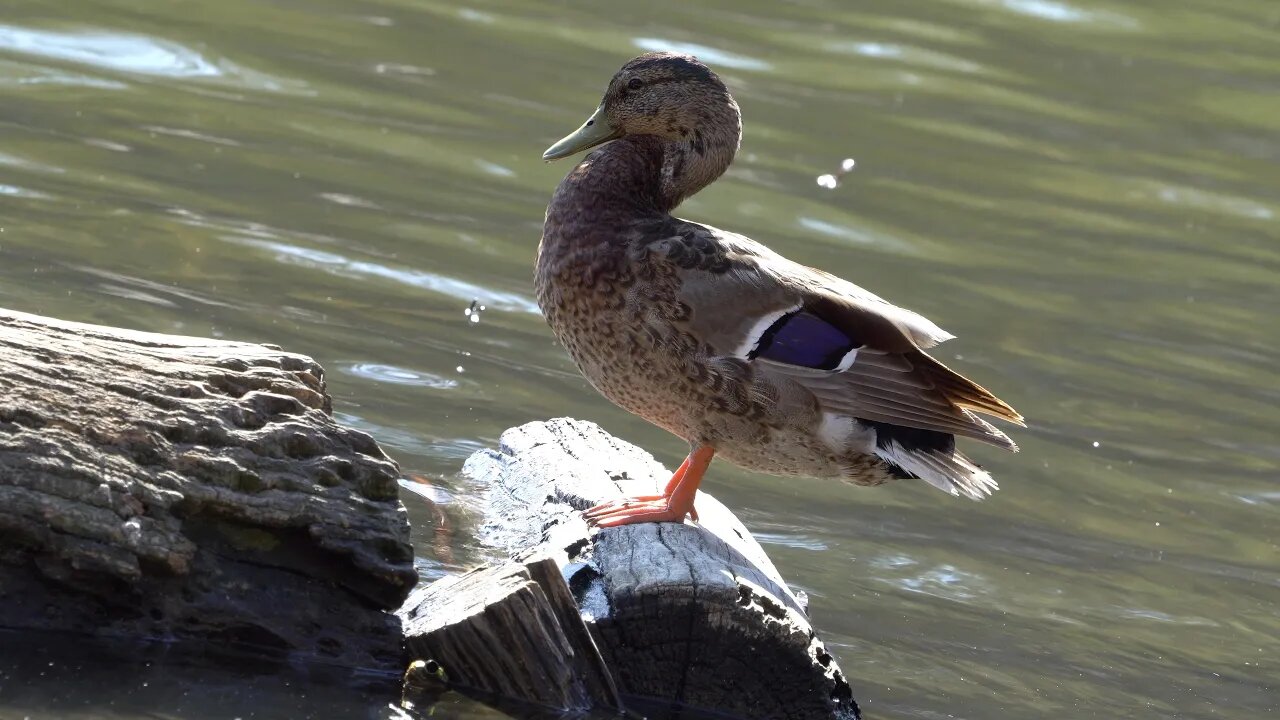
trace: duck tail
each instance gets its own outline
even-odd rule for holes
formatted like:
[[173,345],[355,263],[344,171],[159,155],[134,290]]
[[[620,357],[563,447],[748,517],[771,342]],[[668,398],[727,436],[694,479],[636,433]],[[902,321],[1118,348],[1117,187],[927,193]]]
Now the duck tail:
[[904,477],[921,479],[933,486],[953,496],[963,496],[973,500],[983,500],[999,488],[993,476],[953,447],[927,447],[907,448],[894,440],[876,447],[876,454],[902,472]]
[[946,397],[958,407],[982,413],[1003,419],[1019,426],[1025,427],[1025,419],[1013,407],[1001,400],[988,390],[951,369],[935,358],[924,353],[919,353],[919,357],[924,359],[924,363],[921,367],[925,374]]

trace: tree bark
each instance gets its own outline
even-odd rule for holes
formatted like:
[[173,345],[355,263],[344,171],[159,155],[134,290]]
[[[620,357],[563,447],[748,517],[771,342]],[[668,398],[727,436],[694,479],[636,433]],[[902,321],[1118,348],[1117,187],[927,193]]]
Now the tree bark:
[[402,658],[399,621],[385,610],[398,606],[415,582],[407,516],[398,500],[398,468],[368,435],[334,423],[322,368],[313,360],[272,346],[145,333],[60,321],[0,309],[0,624],[10,628],[59,630],[142,638],[192,639],[360,666],[393,666]]
[[629,708],[655,712],[676,705],[753,718],[857,718],[859,713],[848,682],[809,624],[802,599],[789,589],[763,550],[727,508],[703,492],[696,499],[699,522],[632,525],[602,530],[589,529],[580,514],[586,507],[624,495],[654,494],[671,475],[646,452],[610,436],[593,423],[564,419],[528,424],[503,433],[498,451],[479,451],[467,461],[464,472],[484,485],[482,540],[515,558],[550,557],[558,564]]

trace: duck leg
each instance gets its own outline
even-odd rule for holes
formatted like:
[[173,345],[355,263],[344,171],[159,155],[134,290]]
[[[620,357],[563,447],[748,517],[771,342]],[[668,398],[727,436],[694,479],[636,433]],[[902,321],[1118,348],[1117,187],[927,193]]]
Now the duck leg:
[[693,450],[669,481],[662,494],[632,497],[601,504],[587,510],[584,514],[589,524],[601,527],[612,527],[621,525],[652,522],[682,522],[687,515],[697,520],[694,501],[699,484],[714,455],[714,448],[700,445]]

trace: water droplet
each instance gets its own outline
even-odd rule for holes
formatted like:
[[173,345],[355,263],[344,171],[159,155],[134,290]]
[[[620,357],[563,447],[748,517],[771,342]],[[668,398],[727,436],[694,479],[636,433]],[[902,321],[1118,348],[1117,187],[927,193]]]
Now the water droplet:
[[1092,445],[1094,448],[1098,448],[1100,445],[1101,444],[1097,441],[1094,441],[1093,440]]
[[839,186],[841,181],[842,177],[852,171],[856,165],[855,159],[851,158],[846,158],[841,161],[839,168],[834,173],[824,174],[817,177],[816,181],[819,186],[828,189],[833,189]]
[[464,315],[469,318],[471,323],[478,323],[480,320],[480,313],[486,309],[486,306],[479,303],[477,299],[473,299],[468,307],[464,311]]

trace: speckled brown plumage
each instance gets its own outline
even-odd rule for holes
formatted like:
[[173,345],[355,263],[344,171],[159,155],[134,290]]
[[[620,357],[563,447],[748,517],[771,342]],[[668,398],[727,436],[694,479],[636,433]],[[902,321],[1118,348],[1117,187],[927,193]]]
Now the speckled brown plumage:
[[[827,273],[795,264],[742,236],[673,217],[669,211],[723,174],[737,150],[741,129],[738,108],[718,77],[693,57],[651,53],[630,62],[613,78],[597,113],[584,127],[548,152],[578,149],[576,136],[587,135],[586,145],[611,140],[577,165],[559,185],[549,205],[536,268],[537,299],[551,327],[587,379],[612,402],[689,441],[693,448],[709,448],[738,465],[775,474],[831,477],[862,485],[876,485],[897,477],[922,477],[950,492],[979,497],[995,483],[953,448],[956,434],[1013,449],[1007,437],[973,413],[982,411],[1018,423],[1021,416],[989,393],[926,355],[921,349],[951,337],[930,322]],[[839,368],[792,363],[782,350],[765,346],[796,334],[799,324],[786,328],[799,315],[823,337],[849,340]]]

